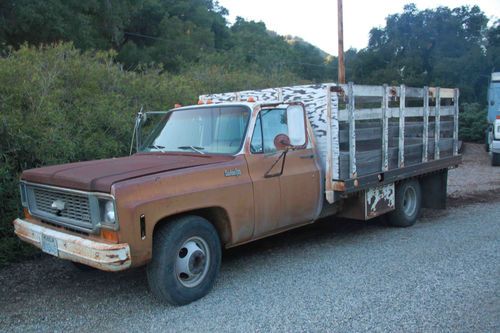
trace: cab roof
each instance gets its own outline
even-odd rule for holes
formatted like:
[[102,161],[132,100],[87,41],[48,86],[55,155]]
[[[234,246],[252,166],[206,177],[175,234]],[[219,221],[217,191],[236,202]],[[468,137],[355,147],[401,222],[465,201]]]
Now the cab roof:
[[[174,110],[181,110],[199,108],[207,108],[219,106],[246,106],[253,110],[256,106],[271,104],[273,103],[271,102],[261,102],[257,101],[255,102],[250,102],[243,101],[239,102],[230,102],[216,103],[212,103],[208,104],[208,103],[185,106],[183,106],[176,108],[171,109]],[[276,104],[280,104],[280,102],[276,101]]]

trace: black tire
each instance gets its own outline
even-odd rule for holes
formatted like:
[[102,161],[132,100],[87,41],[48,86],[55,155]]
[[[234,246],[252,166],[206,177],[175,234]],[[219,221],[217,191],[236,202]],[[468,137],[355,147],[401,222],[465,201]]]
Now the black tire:
[[487,142],[485,145],[485,151],[489,153],[490,149],[489,145]]
[[[185,305],[201,298],[207,294],[212,288],[219,272],[221,260],[221,243],[216,229],[204,218],[197,216],[183,216],[159,226],[153,237],[153,248],[152,259],[147,268],[147,276],[150,289],[154,296],[161,302],[176,305]],[[183,267],[182,263],[189,263]]]
[[492,153],[492,166],[500,166],[500,153]]
[[408,227],[414,225],[420,213],[421,205],[421,190],[419,182],[416,180],[409,180],[400,183],[396,186],[395,201],[395,210],[387,214],[387,220],[390,225],[397,227]]

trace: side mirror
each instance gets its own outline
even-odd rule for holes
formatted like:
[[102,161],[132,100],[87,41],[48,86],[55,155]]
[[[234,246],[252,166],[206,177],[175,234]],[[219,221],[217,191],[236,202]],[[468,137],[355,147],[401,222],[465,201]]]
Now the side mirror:
[[277,151],[285,150],[291,148],[292,148],[292,146],[290,142],[290,138],[285,134],[278,134],[274,139],[274,144],[276,148]]
[[308,143],[307,138],[306,114],[304,108],[302,104],[292,104],[287,107],[286,114],[287,116],[288,134],[289,135],[288,140],[289,146],[294,149],[301,149],[306,148]]

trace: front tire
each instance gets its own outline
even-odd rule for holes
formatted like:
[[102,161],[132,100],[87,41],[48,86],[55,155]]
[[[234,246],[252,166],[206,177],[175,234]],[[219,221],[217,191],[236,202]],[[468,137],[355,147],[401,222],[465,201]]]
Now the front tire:
[[221,258],[221,244],[216,229],[205,219],[198,216],[184,216],[163,224],[155,231],[153,241],[153,257],[147,268],[147,276],[150,289],[156,298],[162,302],[177,305],[184,305],[192,302],[206,295],[212,289],[220,268]]
[[389,213],[388,214],[388,221],[390,225],[398,227],[408,227],[414,225],[420,213],[421,205],[421,190],[419,182],[416,180],[410,180],[399,183],[396,187],[395,200],[395,210]]

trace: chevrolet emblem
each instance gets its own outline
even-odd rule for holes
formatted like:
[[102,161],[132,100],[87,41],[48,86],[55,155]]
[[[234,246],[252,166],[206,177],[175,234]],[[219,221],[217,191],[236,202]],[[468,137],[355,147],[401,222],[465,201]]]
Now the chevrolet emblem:
[[59,199],[58,199],[51,203],[51,208],[55,210],[57,215],[60,215],[61,213],[65,208],[65,202]]

